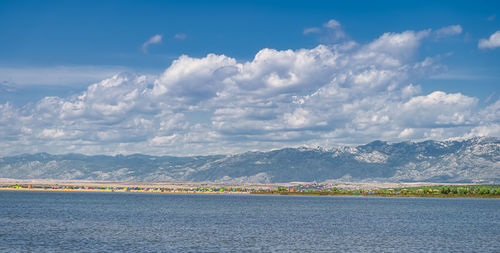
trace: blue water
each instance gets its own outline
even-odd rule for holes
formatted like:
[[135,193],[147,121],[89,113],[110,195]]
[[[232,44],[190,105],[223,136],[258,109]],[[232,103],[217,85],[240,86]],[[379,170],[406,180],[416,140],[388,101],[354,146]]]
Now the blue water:
[[294,251],[363,252],[369,251],[382,252],[500,252],[500,199],[385,198],[362,197],[227,195],[163,194],[54,192],[11,192],[1,191],[0,196],[0,251],[13,252],[107,252],[111,251],[136,252],[286,252]]

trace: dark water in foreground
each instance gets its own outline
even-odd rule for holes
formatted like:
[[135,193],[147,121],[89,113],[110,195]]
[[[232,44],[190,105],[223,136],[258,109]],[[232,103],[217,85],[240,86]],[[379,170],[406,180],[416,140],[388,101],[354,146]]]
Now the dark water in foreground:
[[118,251],[133,252],[225,251],[238,252],[243,251],[288,252],[293,251],[364,252],[368,251],[387,252],[500,252],[500,199],[385,198],[357,197],[268,196],[244,195],[145,194],[111,193],[36,192],[11,192],[1,191],[0,196],[0,251],[25,252],[67,251],[100,252]]

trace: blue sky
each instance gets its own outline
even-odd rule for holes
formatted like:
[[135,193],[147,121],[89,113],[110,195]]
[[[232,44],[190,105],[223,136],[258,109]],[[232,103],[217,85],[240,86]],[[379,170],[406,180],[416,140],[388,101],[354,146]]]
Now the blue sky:
[[[0,136],[6,154],[47,150],[52,152],[186,154],[229,153],[293,146],[323,146],[364,143],[376,139],[394,141],[457,138],[499,134],[498,113],[500,90],[500,32],[499,1],[145,1],[0,1],[0,126],[4,131]],[[412,113],[423,122],[406,117]],[[404,113],[390,108],[401,108]]]

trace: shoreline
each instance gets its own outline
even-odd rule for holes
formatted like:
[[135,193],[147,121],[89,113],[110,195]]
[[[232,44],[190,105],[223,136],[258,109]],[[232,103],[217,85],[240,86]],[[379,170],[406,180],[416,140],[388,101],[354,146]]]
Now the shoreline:
[[282,193],[276,192],[278,193],[251,193],[249,194],[264,195],[277,195],[308,196],[331,196],[354,197],[367,197],[400,198],[481,198],[496,199],[500,199],[500,195],[496,195],[490,194],[486,195],[474,194],[467,195],[451,194],[375,194],[363,194],[331,193],[302,193],[298,192],[292,193],[288,192]]
[[93,192],[122,193],[161,193],[165,194],[172,193],[197,194],[250,194],[250,192],[212,192],[182,191],[169,191],[147,190],[126,190],[116,189],[118,190],[113,189],[109,190],[110,189],[55,189],[23,188],[4,188],[0,187],[0,191],[26,191],[31,192],[29,191],[50,192]]
[[65,192],[106,192],[129,193],[159,193],[206,194],[239,194],[272,195],[321,196],[345,196],[368,197],[429,197],[452,198],[500,198],[500,185],[435,183],[421,182],[398,183],[384,182],[325,182],[321,183],[311,182],[265,183],[223,182],[201,182],[179,181],[105,181],[71,180],[29,179],[16,179],[0,178],[0,191],[42,191]]
[[257,191],[253,192],[247,191],[228,191],[230,192],[222,191],[188,191],[176,190],[172,191],[150,190],[134,190],[112,189],[55,189],[25,188],[10,188],[0,187],[0,191],[12,191],[35,192],[73,192],[96,193],[143,193],[166,194],[205,194],[228,195],[263,195],[286,196],[328,196],[333,197],[337,196],[342,197],[378,197],[391,198],[391,197],[402,198],[468,198],[466,199],[475,198],[499,199],[500,195],[486,194],[487,195],[477,194],[470,194],[466,195],[454,194],[376,194],[378,193],[373,194],[339,193],[335,193],[313,192],[309,193],[299,192],[275,192]]

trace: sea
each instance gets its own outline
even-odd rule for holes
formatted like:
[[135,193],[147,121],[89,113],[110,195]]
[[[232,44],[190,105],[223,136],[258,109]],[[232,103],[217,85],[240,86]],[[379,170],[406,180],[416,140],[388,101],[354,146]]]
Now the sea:
[[52,192],[0,191],[0,252],[500,252],[500,199],[373,197],[250,195],[127,193]]

